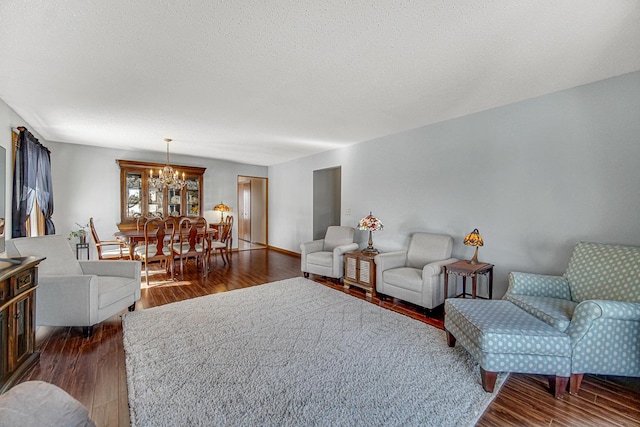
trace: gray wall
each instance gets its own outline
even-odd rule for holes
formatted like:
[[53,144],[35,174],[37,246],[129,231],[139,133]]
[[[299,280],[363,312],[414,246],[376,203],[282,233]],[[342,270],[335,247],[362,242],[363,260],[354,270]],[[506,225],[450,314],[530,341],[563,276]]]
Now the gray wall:
[[[640,75],[636,72],[618,77],[331,151],[269,167],[270,245],[298,252],[300,243],[312,240],[313,196],[313,170],[342,166],[342,224],[353,226],[370,211],[384,222],[385,230],[373,235],[375,247],[387,251],[406,248],[411,232],[422,231],[451,234],[455,239],[454,256],[465,260],[473,256],[473,249],[462,244],[463,236],[477,227],[486,241],[479,253],[479,259],[496,265],[495,294],[498,298],[506,291],[508,271],[524,271],[554,274],[563,273],[573,246],[580,240],[617,243],[640,246]],[[357,237],[363,248],[368,236],[358,230]]]
[[[115,159],[138,160],[165,163],[165,153],[119,150],[80,145],[48,142],[47,147],[52,151],[52,170],[55,206],[53,218],[58,234],[67,235],[76,222],[85,223],[93,216],[97,231],[102,239],[109,239],[117,229],[116,225],[120,220],[120,170]],[[267,171],[266,167],[180,155],[171,155],[171,164],[206,167],[204,178],[203,206],[205,217],[218,219],[219,214],[212,211],[213,207],[222,200],[237,213],[237,175],[249,175],[259,177],[266,177]],[[234,227],[234,241],[237,246],[237,227]],[[95,257],[95,248],[91,247],[93,257]]]

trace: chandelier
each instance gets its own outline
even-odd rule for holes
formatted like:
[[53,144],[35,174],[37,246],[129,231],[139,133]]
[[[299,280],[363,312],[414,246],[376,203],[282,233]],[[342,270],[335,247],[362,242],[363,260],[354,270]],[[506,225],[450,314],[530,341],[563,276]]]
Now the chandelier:
[[173,168],[169,163],[169,143],[173,140],[169,138],[165,138],[164,140],[167,144],[166,165],[160,170],[158,170],[158,177],[153,177],[153,169],[151,169],[148,181],[151,187],[159,188],[163,188],[165,187],[172,190],[182,189],[186,184],[185,175],[183,171],[181,179],[178,171],[173,169]]

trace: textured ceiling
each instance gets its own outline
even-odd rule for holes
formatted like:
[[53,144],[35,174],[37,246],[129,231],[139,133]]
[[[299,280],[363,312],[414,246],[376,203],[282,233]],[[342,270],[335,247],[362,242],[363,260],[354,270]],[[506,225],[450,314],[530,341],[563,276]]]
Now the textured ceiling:
[[235,0],[134,0],[121,1],[1,0],[0,11],[0,97],[48,141],[165,152],[164,137],[174,138],[170,151],[262,165],[270,165],[618,75],[640,70],[640,3],[636,0],[409,1]]

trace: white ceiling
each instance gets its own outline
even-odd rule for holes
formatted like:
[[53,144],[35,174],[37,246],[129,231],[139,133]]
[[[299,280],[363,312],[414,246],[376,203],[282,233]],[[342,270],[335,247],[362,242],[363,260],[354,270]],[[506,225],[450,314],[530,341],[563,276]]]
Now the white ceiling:
[[270,165],[618,75],[640,70],[640,2],[636,0],[525,0],[519,1],[401,0],[174,0],[1,0],[0,11],[0,98],[30,124],[31,129],[49,141],[165,152],[164,137],[174,138],[170,152],[263,165]]

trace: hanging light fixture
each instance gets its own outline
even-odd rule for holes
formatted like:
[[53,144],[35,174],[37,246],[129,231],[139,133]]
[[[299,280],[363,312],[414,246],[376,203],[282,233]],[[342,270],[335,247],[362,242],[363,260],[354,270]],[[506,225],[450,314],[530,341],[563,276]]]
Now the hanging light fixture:
[[151,187],[160,188],[166,187],[172,190],[182,189],[186,184],[185,175],[183,171],[181,179],[178,171],[173,169],[174,168],[170,165],[169,154],[169,143],[173,140],[169,138],[165,138],[164,140],[167,144],[166,165],[160,170],[158,170],[158,177],[153,177],[153,170],[151,168],[148,182]]

